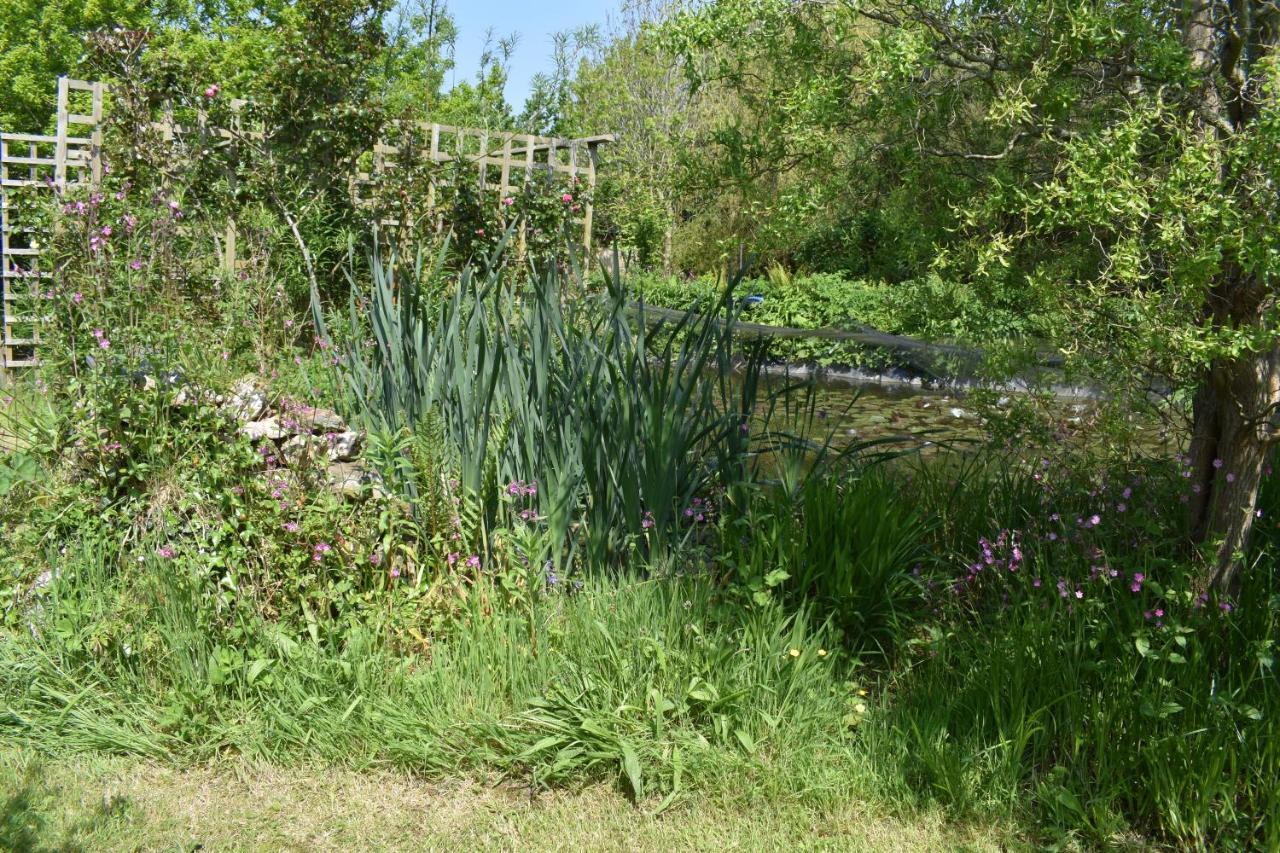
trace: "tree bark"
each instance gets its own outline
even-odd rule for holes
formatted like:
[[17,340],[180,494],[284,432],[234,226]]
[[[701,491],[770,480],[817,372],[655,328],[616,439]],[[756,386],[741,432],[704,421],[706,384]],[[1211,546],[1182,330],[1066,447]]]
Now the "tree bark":
[[1257,498],[1273,433],[1272,423],[1280,400],[1280,348],[1266,352],[1212,363],[1195,397],[1191,454],[1191,519],[1194,542],[1212,544],[1214,551],[1210,582],[1221,594],[1234,595],[1240,590],[1242,555],[1247,547],[1257,511]]

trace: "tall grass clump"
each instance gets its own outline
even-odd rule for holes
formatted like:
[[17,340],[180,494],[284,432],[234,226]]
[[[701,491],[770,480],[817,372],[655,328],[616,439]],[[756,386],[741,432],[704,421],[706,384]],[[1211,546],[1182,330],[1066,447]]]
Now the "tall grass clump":
[[1259,542],[1248,584],[1238,599],[1215,597],[1194,559],[1154,532],[1176,529],[1185,480],[1161,462],[1092,476],[1073,466],[1069,457],[996,465],[992,461],[942,462],[948,472],[916,470],[911,477],[920,504],[945,518],[940,530],[958,537],[934,546],[951,554],[926,568],[924,596],[932,616],[909,641],[907,661],[885,674],[883,707],[862,730],[871,753],[895,757],[896,799],[942,803],[959,816],[1025,815],[1049,838],[1105,846],[1158,838],[1200,849],[1270,849],[1277,844],[1273,817],[1280,808],[1272,778],[1280,767],[1280,687],[1273,662],[1280,633],[1274,543]]
[[[745,478],[753,416],[762,397],[760,348],[740,348],[720,318],[692,318],[670,326],[652,328],[632,313],[623,284],[610,276],[602,293],[587,292],[579,275],[550,266],[516,285],[501,276],[494,261],[487,269],[465,269],[448,297],[431,296],[422,257],[409,264],[394,251],[373,253],[371,289],[360,312],[354,299],[351,315],[352,340],[368,342],[347,352],[342,363],[355,407],[376,427],[394,430],[437,417],[457,461],[463,486],[473,495],[492,494],[508,484],[537,485],[541,515],[555,543],[550,555],[559,567],[572,556],[574,543],[585,547],[581,561],[594,566],[614,565],[637,546],[643,554],[662,552],[691,537],[714,516],[715,495]],[[732,320],[732,299],[724,297],[720,312]]]

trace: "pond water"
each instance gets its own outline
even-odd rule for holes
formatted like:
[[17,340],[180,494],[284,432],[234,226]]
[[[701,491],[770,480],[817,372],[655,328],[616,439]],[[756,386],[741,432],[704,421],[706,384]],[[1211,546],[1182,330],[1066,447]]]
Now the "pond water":
[[[1035,396],[1013,392],[985,392],[977,390],[928,388],[904,383],[865,382],[817,379],[813,390],[812,413],[782,412],[783,420],[812,437],[830,436],[837,445],[852,441],[891,440],[892,446],[918,447],[928,451],[944,446],[998,440],[1017,431],[1030,443],[1083,444],[1101,438],[1102,400],[1096,396]],[[1182,444],[1182,432],[1177,425],[1144,412],[1124,415],[1125,427],[1144,450],[1163,454],[1175,452]],[[781,383],[781,377],[770,377],[770,383]]]

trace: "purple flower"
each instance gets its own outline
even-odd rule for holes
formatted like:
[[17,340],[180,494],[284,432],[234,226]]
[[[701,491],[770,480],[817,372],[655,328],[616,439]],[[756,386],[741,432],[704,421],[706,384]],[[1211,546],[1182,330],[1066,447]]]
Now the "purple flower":
[[1212,462],[1212,466],[1216,469],[1220,469],[1223,465],[1223,460],[1219,459],[1214,459]]
[[301,527],[295,522],[291,522],[284,523],[284,528],[287,532],[296,533]]
[[132,270],[136,271],[140,270],[142,265],[140,260],[135,259],[130,261],[129,266]]
[[481,566],[481,561],[479,555],[472,554],[466,559],[465,564],[468,568],[477,569]]

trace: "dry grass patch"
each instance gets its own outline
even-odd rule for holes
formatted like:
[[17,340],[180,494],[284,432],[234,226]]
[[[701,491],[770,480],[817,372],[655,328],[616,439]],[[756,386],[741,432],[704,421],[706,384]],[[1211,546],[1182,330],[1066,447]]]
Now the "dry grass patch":
[[1008,840],[994,830],[957,827],[932,814],[905,821],[877,814],[854,803],[825,814],[792,804],[750,809],[693,797],[655,818],[606,787],[535,794],[527,789],[465,781],[431,783],[393,772],[258,767],[236,762],[207,767],[180,769],[124,758],[39,759],[22,749],[0,752],[0,848],[23,850],[350,850],[354,849],[465,850],[780,850],[811,849],[887,851],[997,850]]

